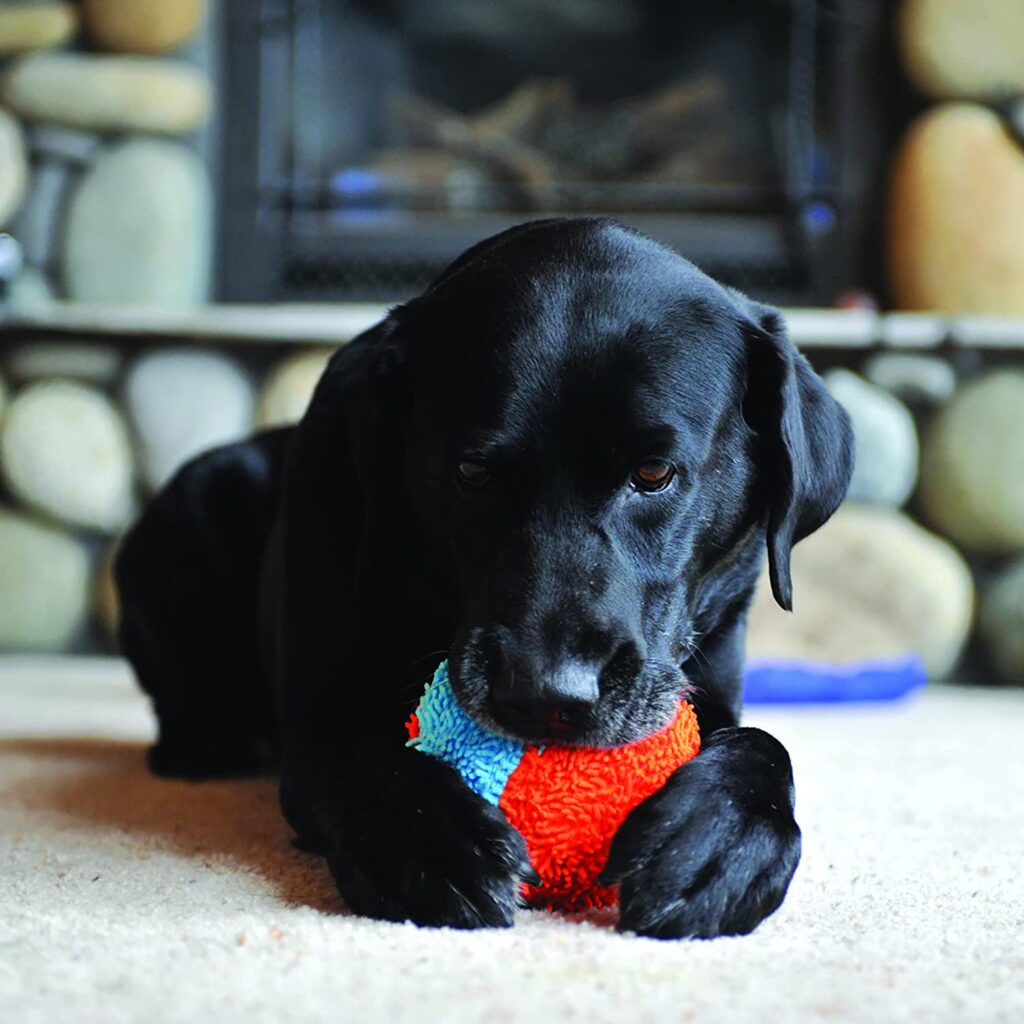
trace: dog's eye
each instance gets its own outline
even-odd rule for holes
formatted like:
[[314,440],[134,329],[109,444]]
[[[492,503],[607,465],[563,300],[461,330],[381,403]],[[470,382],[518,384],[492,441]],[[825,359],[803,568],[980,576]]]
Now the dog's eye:
[[633,472],[631,480],[633,486],[638,490],[652,492],[664,489],[671,481],[675,474],[675,470],[671,463],[658,459],[650,459],[637,466]]
[[457,469],[459,480],[463,485],[472,488],[482,488],[491,482],[491,473],[488,467],[481,462],[470,460],[459,461]]

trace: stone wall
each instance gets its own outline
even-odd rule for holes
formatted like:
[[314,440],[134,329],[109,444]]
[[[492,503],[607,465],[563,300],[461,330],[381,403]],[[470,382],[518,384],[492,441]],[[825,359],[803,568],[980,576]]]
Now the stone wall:
[[[856,461],[849,501],[823,529],[797,547],[792,560],[796,611],[790,616],[773,605],[767,585],[761,586],[751,614],[750,655],[846,663],[918,653],[935,678],[964,673],[963,653],[981,654],[967,667],[978,677],[1024,683],[1024,372],[1012,354],[812,351],[831,391],[851,414],[856,438]],[[230,346],[192,342],[26,338],[11,329],[0,338],[0,651],[79,651],[112,649],[118,607],[108,571],[116,538],[151,494],[187,459],[213,445],[230,442],[259,427],[298,420],[332,349],[258,342]]]
[[[751,654],[846,662],[917,652],[935,677],[955,671],[974,636],[984,675],[1024,684],[1024,377],[1017,358],[951,359],[948,343],[934,353],[833,351],[819,361],[834,396],[850,410],[858,444],[849,505],[794,553],[795,614],[780,613],[763,585],[752,612]],[[23,246],[26,269],[13,285],[10,305],[23,314],[64,298],[73,302],[185,309],[201,305],[210,295],[212,212],[208,127],[215,110],[215,89],[199,55],[209,46],[210,5],[198,0],[81,0],[77,3],[0,1],[0,222]],[[215,345],[27,337],[0,338],[0,650],[72,651],[110,648],[118,611],[108,569],[116,538],[148,497],[189,456],[264,425],[295,420],[305,406],[329,350],[311,349],[292,356],[263,344],[231,349]],[[1019,145],[987,105],[995,95],[1023,94],[1021,4],[1015,0],[985,0],[976,19],[962,5],[906,0],[900,25],[907,66],[925,94],[957,102],[932,109],[910,133],[893,170],[890,252],[896,298],[907,306],[1024,314],[1024,159]],[[968,29],[983,40],[971,49],[985,58],[977,65],[958,66],[936,41],[961,39]],[[899,275],[912,269],[913,289]]]
[[82,0],[78,3],[6,2],[0,5],[0,223],[22,246],[26,268],[10,296],[15,308],[32,308],[55,297],[72,301],[185,307],[207,301],[211,291],[212,199],[204,130],[214,111],[214,87],[202,59],[211,33],[205,28],[209,13],[202,0]]
[[109,571],[116,539],[149,496],[190,457],[212,446],[237,440],[257,428],[293,422],[301,416],[332,349],[314,346],[289,353],[265,344],[234,349],[181,344],[149,345],[37,338],[19,341],[16,336],[0,341],[0,651],[56,652],[112,650],[118,607]]

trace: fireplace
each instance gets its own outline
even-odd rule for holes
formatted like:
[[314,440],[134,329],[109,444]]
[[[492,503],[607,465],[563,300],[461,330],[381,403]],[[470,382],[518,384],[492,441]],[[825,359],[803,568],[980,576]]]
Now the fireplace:
[[870,202],[881,154],[878,68],[885,4],[866,0],[391,0],[225,0],[223,24],[220,297],[230,301],[398,300],[419,291],[458,251],[509,224],[536,217],[607,212],[672,245],[720,279],[769,300],[793,304],[830,304],[839,288],[872,283],[867,251]]

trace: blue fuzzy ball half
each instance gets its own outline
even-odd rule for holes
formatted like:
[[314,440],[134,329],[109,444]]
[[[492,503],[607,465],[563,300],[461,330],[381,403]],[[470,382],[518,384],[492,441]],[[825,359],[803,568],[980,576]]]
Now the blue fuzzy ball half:
[[441,663],[425,690],[415,713],[419,724],[419,735],[407,743],[412,746],[453,766],[473,791],[493,805],[498,804],[509,777],[519,764],[524,752],[521,744],[489,732],[469,716],[459,703],[451,686],[446,661]]

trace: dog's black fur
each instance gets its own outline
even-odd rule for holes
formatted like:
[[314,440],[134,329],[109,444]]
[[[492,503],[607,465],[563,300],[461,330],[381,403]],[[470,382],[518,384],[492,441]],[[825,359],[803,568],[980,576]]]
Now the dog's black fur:
[[151,765],[163,774],[200,777],[280,765],[282,806],[302,845],[325,854],[342,895],[355,913],[463,927],[509,925],[522,882],[533,875],[521,837],[445,765],[405,749],[403,725],[435,663],[447,653],[454,687],[463,705],[486,726],[526,740],[617,746],[665,726],[683,692],[697,707],[705,749],[630,815],[615,839],[603,880],[621,882],[621,927],[659,937],[747,933],[780,905],[800,856],[789,755],[762,730],[739,727],[745,619],[766,541],[772,590],[789,607],[791,545],[824,523],[843,498],[851,469],[851,433],[846,417],[787,338],[780,315],[712,281],[681,257],[610,220],[588,218],[528,223],[482,243],[459,258],[428,290],[334,355],[301,424],[203,455],[179,472],[124,539],[115,571],[123,600],[122,645],[154,702],[161,728]]

